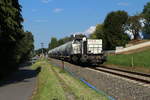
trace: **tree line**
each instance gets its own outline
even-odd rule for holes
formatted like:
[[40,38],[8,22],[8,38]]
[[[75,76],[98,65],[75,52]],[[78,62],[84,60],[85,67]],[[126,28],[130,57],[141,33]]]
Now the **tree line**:
[[144,7],[143,11],[140,13],[133,16],[129,16],[127,12],[125,11],[114,11],[109,13],[106,17],[103,23],[102,24],[98,24],[94,33],[92,34],[91,34],[90,38],[94,38],[103,39],[103,49],[106,50],[112,50],[116,48],[116,46],[125,46],[130,40],[129,35],[128,37],[127,33],[132,33],[134,37],[132,38],[136,40],[140,38],[140,34],[138,33],[142,32],[148,34],[150,34],[150,2],[148,2]]
[[24,62],[28,60],[31,56],[32,51],[34,50],[34,46],[33,43],[34,41],[32,33],[28,31],[24,31],[22,24],[23,20],[23,18],[21,14],[21,6],[18,1],[19,0],[0,0],[0,47],[0,78],[9,74],[15,71],[19,68],[19,64]]
[[56,37],[52,37],[50,41],[48,49],[49,49],[49,50],[59,46],[67,42],[72,40],[72,36],[68,37],[65,37],[58,40]]
[[[124,46],[132,39],[126,34],[132,33],[134,37],[132,38],[136,40],[140,38],[140,34],[138,33],[142,32],[145,33],[150,34],[150,2],[148,2],[144,7],[143,11],[140,13],[133,16],[129,16],[127,12],[126,11],[118,10],[120,11],[115,11],[108,13],[103,23],[96,26],[96,30],[91,34],[89,38],[96,39],[102,39],[103,41],[103,50],[113,50],[117,47],[115,46]],[[58,40],[56,37],[52,37],[49,44],[48,50],[52,49],[69,41],[72,40],[72,36],[68,37],[65,37],[61,39]],[[144,25],[144,26],[142,25],[143,23]],[[81,33],[80,35],[82,35]]]

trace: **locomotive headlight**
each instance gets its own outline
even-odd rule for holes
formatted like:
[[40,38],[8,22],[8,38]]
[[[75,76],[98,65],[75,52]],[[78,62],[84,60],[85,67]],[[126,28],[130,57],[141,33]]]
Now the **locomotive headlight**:
[[86,41],[88,39],[85,37],[83,37],[82,41]]

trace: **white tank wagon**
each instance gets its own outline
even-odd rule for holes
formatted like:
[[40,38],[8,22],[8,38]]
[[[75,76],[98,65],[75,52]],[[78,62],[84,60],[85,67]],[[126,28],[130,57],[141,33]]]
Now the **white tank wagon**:
[[55,58],[63,60],[67,60],[75,63],[86,63],[97,64],[101,64],[106,61],[106,57],[102,51],[102,40],[100,39],[88,39],[85,37],[83,38],[77,38],[72,41],[66,43],[49,51],[49,56]]
[[72,53],[72,42],[69,42],[65,44],[55,48],[49,51],[48,54],[52,56],[60,56],[58,57],[63,56],[70,56]]

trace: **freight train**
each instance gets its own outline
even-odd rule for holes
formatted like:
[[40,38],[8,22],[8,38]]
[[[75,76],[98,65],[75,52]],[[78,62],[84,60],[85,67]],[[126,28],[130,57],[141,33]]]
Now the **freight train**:
[[66,43],[53,49],[48,52],[49,57],[58,59],[67,61],[72,62],[78,64],[102,64],[106,61],[106,57],[104,53],[103,54],[102,45],[102,39],[89,39],[85,37],[79,38],[78,36],[76,39],[76,37],[71,41]]

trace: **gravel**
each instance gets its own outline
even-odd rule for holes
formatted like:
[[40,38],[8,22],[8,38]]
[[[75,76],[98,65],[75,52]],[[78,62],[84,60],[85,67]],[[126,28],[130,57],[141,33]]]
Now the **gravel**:
[[[102,91],[108,95],[111,96],[117,100],[150,100],[150,84],[139,84],[138,82],[123,78],[121,78],[121,77],[106,73],[93,70],[89,68],[83,67],[82,67],[65,62],[65,66],[66,68],[80,77],[85,79],[87,81],[93,85],[98,89]],[[52,59],[51,60],[53,63],[61,65],[62,63],[61,61]]]

